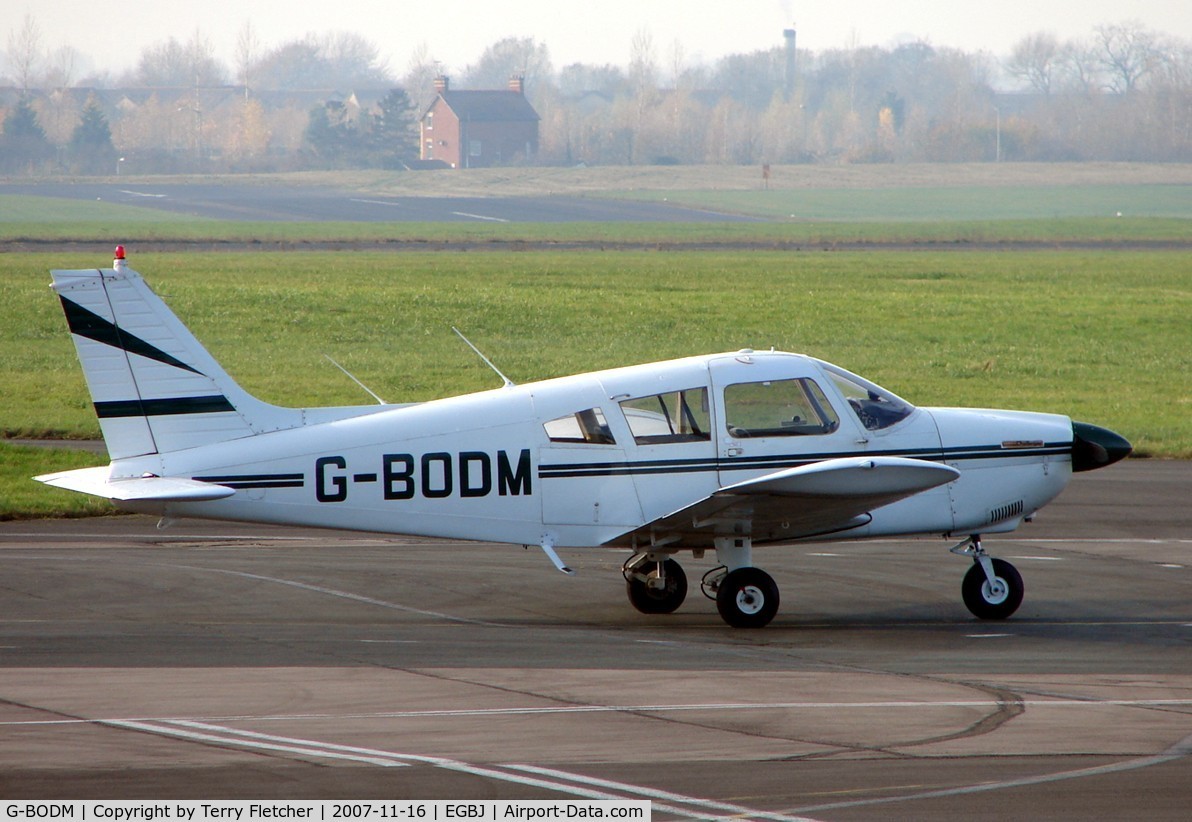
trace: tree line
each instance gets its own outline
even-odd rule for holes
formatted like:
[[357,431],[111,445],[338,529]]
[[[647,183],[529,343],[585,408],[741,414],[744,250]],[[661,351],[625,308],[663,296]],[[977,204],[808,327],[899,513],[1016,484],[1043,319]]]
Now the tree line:
[[[633,37],[627,66],[570,63],[556,69],[547,46],[529,37],[496,41],[452,80],[452,88],[505,88],[510,75],[524,76],[527,95],[541,116],[538,164],[606,164],[1031,161],[1192,161],[1192,44],[1130,22],[1097,26],[1087,38],[1064,41],[1042,31],[1022,38],[1005,59],[918,42],[790,53],[784,44],[707,63],[688,61],[680,41],[662,47],[644,30]],[[120,76],[77,76],[81,55],[69,48],[45,51],[35,20],[30,16],[8,37],[0,97],[0,173],[215,171],[408,166],[418,159],[417,118],[434,97],[433,80],[443,69],[424,44],[417,49],[400,75],[386,64],[375,45],[358,34],[332,31],[265,48],[247,23],[238,35],[233,66],[220,61],[202,32],[145,47],[135,67]]]

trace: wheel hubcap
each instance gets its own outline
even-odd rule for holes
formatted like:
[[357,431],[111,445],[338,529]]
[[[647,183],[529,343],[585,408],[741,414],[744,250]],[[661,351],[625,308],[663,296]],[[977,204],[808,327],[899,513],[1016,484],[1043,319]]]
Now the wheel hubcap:
[[758,613],[763,609],[765,602],[765,597],[762,591],[756,586],[749,585],[741,588],[736,595],[736,604],[739,611],[744,614],[750,615],[754,615]]
[[985,601],[992,605],[998,605],[1004,603],[1007,599],[1009,595],[1009,590],[1008,586],[1002,578],[997,577],[992,585],[987,579],[982,586],[982,595]]

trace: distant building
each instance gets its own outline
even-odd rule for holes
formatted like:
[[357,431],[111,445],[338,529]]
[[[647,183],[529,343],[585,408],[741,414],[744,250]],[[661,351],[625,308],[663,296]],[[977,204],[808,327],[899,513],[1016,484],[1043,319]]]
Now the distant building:
[[447,76],[435,78],[436,96],[421,118],[421,160],[443,163],[452,168],[467,168],[505,165],[533,158],[538,149],[539,116],[524,95],[524,77],[512,76],[507,90],[451,90]]

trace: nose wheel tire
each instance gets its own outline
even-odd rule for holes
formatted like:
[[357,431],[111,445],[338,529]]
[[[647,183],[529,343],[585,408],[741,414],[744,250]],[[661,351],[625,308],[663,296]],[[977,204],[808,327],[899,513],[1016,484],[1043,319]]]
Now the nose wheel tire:
[[988,578],[979,562],[974,562],[964,577],[962,584],[962,596],[965,604],[973,615],[981,619],[994,620],[1006,619],[1018,609],[1023,599],[1024,585],[1020,575],[1013,565],[1003,559],[991,559],[994,575],[993,585]]
[[[661,585],[651,585],[638,574],[626,575],[627,594],[631,603],[639,612],[647,614],[668,614],[678,609],[685,600],[688,588],[686,576],[680,564],[671,558],[663,562]],[[643,572],[649,565],[638,569]]]
[[776,583],[766,572],[754,567],[743,567],[728,573],[719,585],[716,598],[719,613],[726,623],[736,628],[761,628],[768,624],[776,614],[779,606],[779,592]]

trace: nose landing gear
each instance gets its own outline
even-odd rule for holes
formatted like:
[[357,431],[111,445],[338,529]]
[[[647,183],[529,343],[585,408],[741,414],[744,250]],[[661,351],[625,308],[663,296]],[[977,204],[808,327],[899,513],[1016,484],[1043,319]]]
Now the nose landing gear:
[[953,553],[972,558],[973,564],[963,578],[961,590],[964,603],[973,615],[981,619],[992,620],[1006,619],[1018,609],[1024,597],[1024,584],[1020,574],[1012,564],[1004,560],[990,557],[982,547],[979,535],[973,535],[949,550]]

